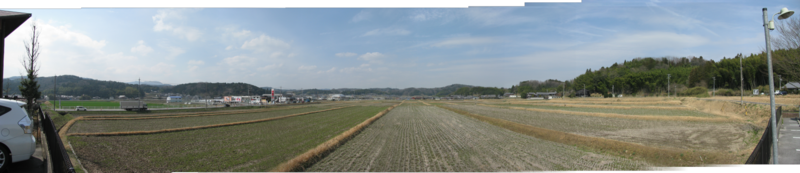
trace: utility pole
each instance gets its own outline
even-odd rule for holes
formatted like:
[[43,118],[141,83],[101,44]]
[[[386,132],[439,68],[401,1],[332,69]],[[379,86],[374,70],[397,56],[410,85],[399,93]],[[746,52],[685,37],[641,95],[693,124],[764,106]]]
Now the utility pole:
[[142,99],[141,94],[141,90],[140,88],[141,84],[141,80],[139,77],[138,81],[137,92],[137,94],[139,98],[139,105],[140,109],[142,105],[141,102]]
[[57,75],[54,75],[54,92],[53,105],[54,111],[56,111],[55,100],[58,97],[57,94],[56,86],[57,82],[56,84]]
[[669,83],[670,85],[669,81],[671,76],[671,74],[668,74],[668,84],[667,82],[668,86],[667,88],[668,94],[667,96],[669,97],[670,90],[669,89]]
[[616,86],[612,85],[612,98],[615,97],[614,87]]
[[741,93],[740,98],[740,105],[743,105],[743,74],[742,61],[743,57],[741,56],[739,56],[740,62],[740,89]]
[[715,96],[715,77],[711,77],[713,78],[713,83],[712,96]]
[[777,75],[779,76],[779,82],[778,87],[779,85],[779,91],[782,90],[782,79],[781,75]]

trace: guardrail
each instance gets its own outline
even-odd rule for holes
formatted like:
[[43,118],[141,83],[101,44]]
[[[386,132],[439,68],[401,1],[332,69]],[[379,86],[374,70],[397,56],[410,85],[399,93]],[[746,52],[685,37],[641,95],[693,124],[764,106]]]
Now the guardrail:
[[65,149],[62,141],[58,134],[54,124],[50,116],[44,113],[44,112],[39,105],[37,109],[39,116],[39,122],[40,128],[45,137],[42,145],[47,148],[44,154],[46,154],[48,165],[52,165],[51,169],[53,172],[66,173],[75,173],[75,170]]
[[[748,159],[745,164],[768,164],[772,156],[772,130],[771,123],[768,124],[760,140]],[[780,127],[780,122],[782,115],[782,106],[778,106],[776,110],[776,122]],[[771,117],[768,122],[773,121]],[[780,133],[780,131],[777,132]],[[780,128],[775,128],[778,129]]]

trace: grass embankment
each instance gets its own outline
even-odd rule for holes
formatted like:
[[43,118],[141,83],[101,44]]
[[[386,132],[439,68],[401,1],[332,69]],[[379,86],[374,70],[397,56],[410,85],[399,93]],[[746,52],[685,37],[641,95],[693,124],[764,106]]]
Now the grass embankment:
[[305,170],[305,168],[309,167],[321,159],[327,154],[357,134],[362,130],[382,116],[384,115],[396,107],[403,104],[403,102],[392,106],[359,124],[353,127],[339,135],[298,156],[288,161],[281,164],[271,171],[284,172]]
[[71,136],[70,140],[75,147],[86,168],[100,172],[158,172],[181,171],[208,171],[239,172],[266,171],[273,168],[279,164],[313,148],[373,116],[388,107],[357,106],[342,109],[286,118],[279,120],[178,132],[141,135],[113,136]]
[[605,113],[585,112],[571,111],[561,110],[545,109],[535,108],[513,107],[480,104],[479,105],[485,106],[505,108],[523,110],[527,110],[532,111],[553,113],[570,114],[576,115],[593,116],[599,117],[616,118],[636,119],[645,120],[659,120],[682,121],[695,121],[718,122],[734,122],[739,120],[720,117],[704,117],[682,116],[667,116],[645,115],[632,115],[613,113]]
[[438,107],[445,109],[483,121],[509,130],[538,138],[566,144],[584,147],[603,153],[607,153],[625,157],[638,157],[646,160],[650,163],[662,166],[691,166],[709,164],[727,164],[735,161],[730,160],[731,156],[719,153],[683,150],[678,150],[659,148],[601,138],[584,136],[531,126],[500,119],[483,116],[452,108],[441,106]]
[[538,103],[522,102],[509,102],[505,104],[520,104],[525,105],[548,106],[570,107],[581,108],[589,108],[612,109],[638,109],[671,110],[686,110],[690,111],[695,109],[681,106],[633,106],[611,105],[599,105],[585,104],[563,103],[552,103],[542,102]]

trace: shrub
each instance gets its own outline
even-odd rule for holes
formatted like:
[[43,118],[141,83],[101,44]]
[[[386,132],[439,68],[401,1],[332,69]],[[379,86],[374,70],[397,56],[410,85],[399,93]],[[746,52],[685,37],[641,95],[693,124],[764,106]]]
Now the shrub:
[[708,96],[708,89],[704,87],[695,87],[684,91],[680,93],[680,95],[687,96],[698,96],[702,94],[706,94],[704,95]]
[[597,93],[592,93],[591,92],[590,97],[598,97],[603,98],[604,97],[603,94]]
[[720,89],[716,91],[715,95],[720,96],[736,96],[740,95],[740,92],[734,92],[733,90],[729,89]]

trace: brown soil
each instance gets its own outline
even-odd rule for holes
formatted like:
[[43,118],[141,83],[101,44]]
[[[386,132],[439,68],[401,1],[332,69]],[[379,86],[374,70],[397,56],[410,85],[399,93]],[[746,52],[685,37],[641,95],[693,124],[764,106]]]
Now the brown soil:
[[440,171],[516,171],[555,170],[599,170],[644,169],[650,166],[644,162],[583,151],[577,147],[535,138],[510,131],[433,106],[427,106],[420,104],[405,104],[396,108],[375,122],[354,138],[311,167],[307,171],[354,171],[402,172],[425,171],[429,172]]

